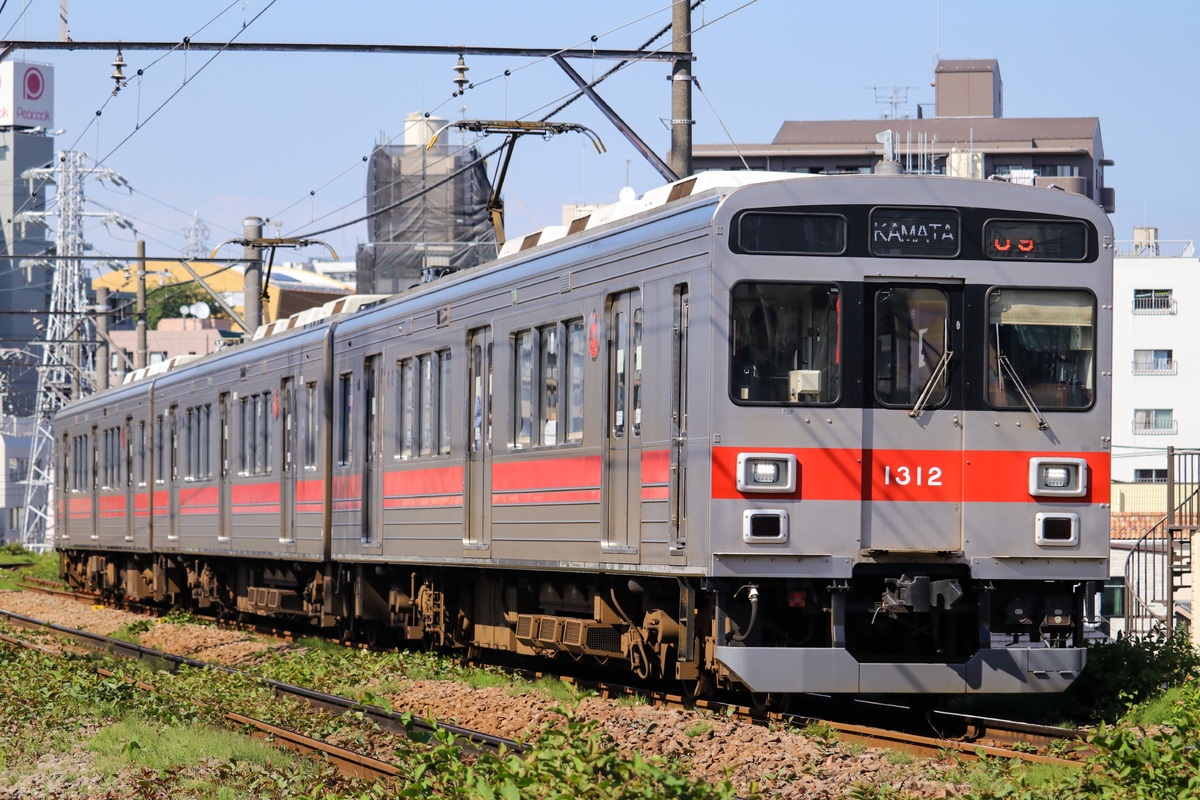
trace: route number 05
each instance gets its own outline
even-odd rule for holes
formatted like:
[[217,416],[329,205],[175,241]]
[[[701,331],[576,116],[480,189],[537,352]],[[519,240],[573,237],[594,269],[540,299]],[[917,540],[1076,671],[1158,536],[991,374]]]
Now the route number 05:
[[936,466],[926,469],[919,466],[914,469],[907,466],[899,466],[894,469],[890,466],[884,466],[884,485],[895,485],[906,486],[910,484],[917,486],[942,486],[942,469]]

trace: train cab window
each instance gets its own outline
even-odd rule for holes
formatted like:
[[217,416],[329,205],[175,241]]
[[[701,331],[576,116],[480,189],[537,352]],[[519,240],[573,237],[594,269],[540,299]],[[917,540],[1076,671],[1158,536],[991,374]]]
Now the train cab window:
[[840,317],[840,291],[831,284],[743,283],[734,286],[732,294],[730,395],[738,404],[829,404],[839,400],[841,376],[838,352]]
[[1086,409],[1092,405],[1095,385],[1095,303],[1091,294],[1081,291],[999,288],[989,294],[987,354],[987,401],[994,407],[1026,410],[1030,401],[1039,409]]
[[874,300],[875,384],[876,398],[885,406],[915,406],[924,395],[923,405],[936,406],[947,400],[949,390],[947,363],[952,354],[947,347],[949,331],[949,299],[942,290],[924,287],[891,287],[876,292]]

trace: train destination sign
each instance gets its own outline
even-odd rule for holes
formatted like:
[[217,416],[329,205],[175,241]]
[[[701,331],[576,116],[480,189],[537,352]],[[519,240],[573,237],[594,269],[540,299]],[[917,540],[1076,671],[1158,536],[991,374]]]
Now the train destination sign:
[[1082,261],[1087,257],[1088,241],[1086,223],[1076,221],[990,220],[984,226],[983,246],[986,258],[999,260],[1016,259],[1036,261]]
[[870,224],[870,247],[872,255],[883,257],[930,257],[953,258],[959,254],[961,224],[958,212],[950,209],[906,208],[876,208],[871,211]]

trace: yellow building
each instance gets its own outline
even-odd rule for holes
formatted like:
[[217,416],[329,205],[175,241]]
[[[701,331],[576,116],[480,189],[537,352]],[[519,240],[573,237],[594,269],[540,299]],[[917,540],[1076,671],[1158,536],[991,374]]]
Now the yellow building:
[[[325,303],[354,292],[352,286],[314,272],[277,266],[272,268],[267,289],[269,295],[263,305],[262,320],[264,324]],[[240,315],[244,314],[243,266],[190,262],[192,267],[221,298]],[[146,290],[149,298],[156,289],[171,284],[198,285],[179,261],[146,260]],[[93,279],[92,289],[107,287],[111,295],[118,294],[132,299],[136,294],[136,262]],[[216,309],[216,301],[209,303]],[[266,276],[265,264],[262,272]],[[241,329],[234,325],[234,331]]]

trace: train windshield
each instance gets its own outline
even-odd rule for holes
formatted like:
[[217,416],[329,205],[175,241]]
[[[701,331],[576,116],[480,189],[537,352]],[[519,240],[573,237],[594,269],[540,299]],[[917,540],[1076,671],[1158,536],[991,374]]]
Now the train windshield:
[[1095,371],[1094,333],[1096,312],[1093,296],[1087,292],[1019,289],[993,289],[989,296],[987,398],[993,407],[1026,409],[1025,393],[1040,408],[1089,408],[1093,402]]
[[840,318],[840,291],[830,284],[766,283],[743,283],[733,287],[732,298],[731,342],[732,347],[731,396],[738,403],[799,404],[836,403],[840,394],[839,330]]

